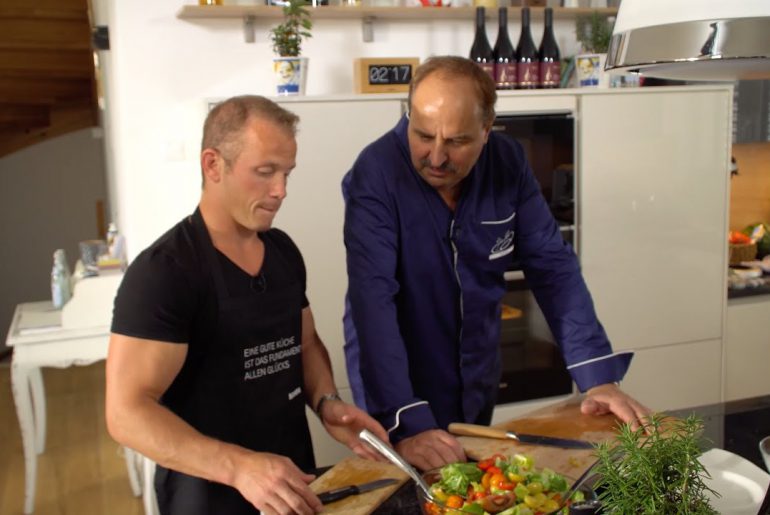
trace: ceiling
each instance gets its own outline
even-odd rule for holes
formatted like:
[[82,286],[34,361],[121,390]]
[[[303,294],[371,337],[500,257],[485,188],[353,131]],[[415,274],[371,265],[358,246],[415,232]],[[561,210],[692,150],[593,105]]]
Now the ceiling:
[[99,125],[93,54],[91,47],[91,24],[89,20],[88,0],[0,0],[0,156],[4,156],[22,148],[71,131]]

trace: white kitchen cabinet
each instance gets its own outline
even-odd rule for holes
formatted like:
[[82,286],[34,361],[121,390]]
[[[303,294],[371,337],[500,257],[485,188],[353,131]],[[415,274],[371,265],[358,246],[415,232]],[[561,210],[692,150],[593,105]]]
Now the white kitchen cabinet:
[[761,295],[757,296],[733,299],[728,301],[727,316],[727,326],[725,342],[725,400],[728,401],[770,394],[770,295]]
[[290,177],[287,188],[288,194],[275,220],[275,226],[287,232],[298,246],[304,257],[307,271],[307,295],[314,314],[317,331],[329,350],[338,387],[348,386],[343,349],[344,340],[342,321],[344,310],[344,298],[347,288],[346,258],[343,237],[344,205],[341,188],[341,181],[363,148],[395,126],[401,115],[401,101],[399,96],[383,96],[344,101],[303,99],[281,101],[282,105],[300,117],[297,139],[298,146],[297,165]]
[[719,402],[721,394],[722,338],[712,340],[637,349],[629,371],[621,384],[621,388],[651,409],[658,411],[667,411]]
[[[726,244],[732,96],[730,87],[719,86],[711,88],[651,88],[625,93],[611,91],[579,97],[579,245],[582,268],[600,318],[616,350],[634,349],[638,354],[631,367],[629,387],[654,407],[674,408],[692,405],[692,401],[713,402],[720,401],[721,381],[720,360],[691,355],[680,350],[708,348],[708,357],[719,356],[723,333],[726,296]],[[694,362],[707,369],[691,367]],[[699,392],[687,393],[697,385]]]

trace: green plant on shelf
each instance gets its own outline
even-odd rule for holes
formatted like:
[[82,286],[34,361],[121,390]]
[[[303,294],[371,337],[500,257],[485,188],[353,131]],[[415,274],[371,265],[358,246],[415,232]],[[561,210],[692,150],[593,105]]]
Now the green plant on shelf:
[[270,30],[273,49],[276,54],[282,57],[296,57],[300,55],[303,39],[312,37],[310,31],[312,28],[310,13],[307,8],[305,0],[287,0],[283,7],[284,22],[274,27]]
[[594,10],[590,15],[583,15],[576,17],[576,38],[581,44],[584,50],[589,53],[606,53],[608,50],[612,34],[614,23],[614,17],[609,17]]

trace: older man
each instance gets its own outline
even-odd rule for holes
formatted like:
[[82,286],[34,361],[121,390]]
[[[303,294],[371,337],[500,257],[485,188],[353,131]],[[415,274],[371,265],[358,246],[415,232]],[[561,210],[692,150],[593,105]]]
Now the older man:
[[345,321],[347,367],[357,403],[363,406],[388,429],[398,451],[423,470],[466,458],[458,441],[444,430],[451,421],[490,423],[500,373],[499,352],[501,300],[505,290],[504,271],[515,254],[561,348],[570,371],[580,390],[588,393],[582,409],[587,413],[613,412],[625,421],[635,421],[649,412],[617,387],[629,365],[631,353],[615,354],[597,317],[573,251],[563,240],[518,142],[492,131],[496,93],[493,81],[471,61],[457,57],[434,57],[418,68],[410,86],[408,117],[362,152],[342,182],[346,203],[345,228],[349,284]]

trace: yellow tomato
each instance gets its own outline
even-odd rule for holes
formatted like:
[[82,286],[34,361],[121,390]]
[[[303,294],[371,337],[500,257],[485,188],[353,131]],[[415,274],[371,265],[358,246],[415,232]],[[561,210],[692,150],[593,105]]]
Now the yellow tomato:
[[541,482],[535,481],[529,484],[528,483],[527,488],[530,494],[535,495],[541,493],[543,490],[543,485]]
[[538,503],[538,499],[535,496],[531,495],[526,495],[524,498],[524,503],[529,507],[534,509],[539,507],[541,505]]
[[548,513],[549,513],[558,509],[559,508],[559,504],[556,500],[552,499],[547,499],[543,504],[542,506],[542,510]]

